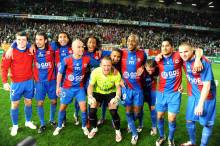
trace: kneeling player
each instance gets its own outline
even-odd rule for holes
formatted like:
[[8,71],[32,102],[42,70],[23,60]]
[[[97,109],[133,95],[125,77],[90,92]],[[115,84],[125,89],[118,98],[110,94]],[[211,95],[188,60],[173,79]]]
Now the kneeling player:
[[120,130],[120,118],[117,112],[117,107],[120,99],[121,93],[120,83],[121,77],[119,72],[115,75],[113,70],[112,67],[112,62],[110,58],[108,57],[104,57],[101,61],[101,67],[97,68],[96,69],[92,71],[88,88],[87,93],[88,91],[88,101],[90,105],[90,109],[89,118],[92,128],[92,129],[88,136],[89,139],[93,138],[98,131],[97,124],[97,107],[99,107],[100,103],[105,102],[107,102],[114,124],[116,132],[116,136],[115,138],[116,142],[121,142],[122,138]]

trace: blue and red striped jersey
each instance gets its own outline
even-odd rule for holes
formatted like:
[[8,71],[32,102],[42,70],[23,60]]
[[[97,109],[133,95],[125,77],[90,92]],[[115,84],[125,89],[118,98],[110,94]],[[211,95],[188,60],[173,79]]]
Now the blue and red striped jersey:
[[180,86],[182,81],[182,66],[183,62],[179,54],[179,52],[173,52],[171,56],[167,57],[168,58],[163,57],[160,61],[156,62],[159,69],[159,76],[158,91],[163,92],[176,92]]
[[3,83],[7,83],[8,77],[8,72],[10,68],[11,81],[14,82],[22,82],[33,78],[32,64],[33,62],[33,55],[30,54],[28,49],[24,50],[20,50],[16,48],[13,48],[13,57],[11,57],[8,59],[5,58],[5,54],[3,55],[2,60],[2,81]]
[[86,71],[87,68],[90,63],[90,58],[86,56],[84,56],[80,59],[75,59],[74,60],[73,55],[69,55],[61,62],[61,66],[59,68],[59,73],[63,74],[63,81],[62,86],[63,88],[80,87],[80,88],[84,87],[84,79]]
[[189,60],[191,61],[184,62],[184,70],[186,74],[187,80],[187,86],[188,96],[200,97],[201,92],[203,87],[203,82],[208,81],[212,82],[211,83],[211,86],[210,91],[208,95],[207,99],[211,99],[216,97],[216,87],[212,70],[210,61],[206,58],[203,56],[201,60],[203,65],[203,70],[200,72],[194,72],[193,69],[192,71],[195,60],[196,59]]
[[50,45],[47,46],[49,47],[42,50],[37,48],[35,53],[34,56],[34,80],[38,82],[41,82],[54,80],[56,79],[55,72],[55,61],[54,56],[55,54]]
[[137,69],[143,65],[144,65],[145,61],[146,61],[147,57],[144,51],[142,50],[138,50],[130,51],[126,49],[122,49],[121,69],[123,79],[128,88],[133,89],[141,90],[143,88],[142,85],[142,76],[137,76]]

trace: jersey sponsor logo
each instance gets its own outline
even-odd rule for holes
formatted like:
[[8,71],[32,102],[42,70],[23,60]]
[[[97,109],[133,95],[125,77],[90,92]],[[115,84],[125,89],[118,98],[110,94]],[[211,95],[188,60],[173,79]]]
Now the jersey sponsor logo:
[[137,73],[135,72],[130,72],[130,73],[125,71],[123,74],[123,77],[126,79],[130,79],[128,78],[132,79],[136,79],[137,75]]
[[40,51],[37,55],[37,57],[41,57],[39,58],[46,56],[42,53]]
[[188,81],[192,84],[203,85],[201,78],[198,78],[190,77],[190,75],[187,75],[187,77]]
[[84,66],[83,64],[84,68],[86,68],[88,64],[84,64]]
[[67,77],[69,81],[74,81],[79,82],[83,80],[84,76],[85,75],[79,76],[74,76],[73,74],[69,74],[71,75],[67,75],[69,76]]
[[49,55],[50,55],[50,51],[46,51],[46,54]]
[[137,58],[137,62],[140,62],[142,60],[139,58]]
[[40,63],[36,62],[36,67],[39,69],[45,69],[52,68],[52,63],[50,62],[46,62]]
[[165,72],[164,70],[161,74],[161,77],[165,79],[171,79],[176,77],[179,76],[180,72],[177,70],[173,70],[175,71],[171,71]]
[[180,62],[179,59],[176,59],[175,62],[177,64]]

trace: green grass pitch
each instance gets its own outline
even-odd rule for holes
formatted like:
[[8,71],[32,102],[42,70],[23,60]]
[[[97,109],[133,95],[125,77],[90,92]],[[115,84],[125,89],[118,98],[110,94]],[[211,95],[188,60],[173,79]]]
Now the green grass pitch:
[[[84,145],[93,146],[112,146],[116,145],[121,146],[130,145],[131,135],[126,132],[126,125],[125,108],[121,106],[119,109],[121,119],[121,123],[123,139],[120,143],[115,143],[115,133],[111,125],[111,121],[109,112],[107,112],[107,120],[105,124],[101,128],[100,126],[98,132],[94,139],[89,139],[82,134],[81,126],[75,126],[73,123],[73,104],[69,105],[67,112],[67,126],[61,131],[60,135],[54,137],[52,134],[54,129],[48,124],[49,114],[49,102],[50,101],[46,100],[45,105],[45,118],[47,122],[47,130],[42,134],[38,134],[36,130],[32,130],[25,128],[24,123],[25,122],[24,118],[23,103],[23,98],[20,104],[19,113],[19,128],[17,136],[13,137],[10,136],[10,131],[9,129],[12,125],[10,117],[10,106],[9,93],[1,89],[0,90],[0,146],[11,146],[15,145],[22,140],[28,136],[31,136],[35,138],[38,146],[60,146],[58,145],[67,146],[86,146]],[[185,93],[182,97],[182,101],[180,114],[177,117],[177,128],[175,134],[175,142],[177,146],[184,142],[188,140],[187,132],[185,126],[185,112],[187,97]],[[139,136],[139,140],[137,145],[142,146],[154,146],[158,135],[153,137],[149,135],[151,125],[150,120],[150,114],[146,104],[145,103],[144,124],[144,129]],[[220,93],[217,92],[217,108],[216,119],[212,136],[209,143],[209,146],[220,146],[220,135],[219,131],[220,127],[220,99],[219,101]],[[212,64],[214,75],[216,80],[220,81],[220,74],[219,72],[220,64]],[[39,119],[37,115],[36,103],[34,99],[33,106],[33,116],[32,120],[39,126]],[[197,123],[197,137],[196,135],[197,145],[201,144],[200,142],[202,127]],[[183,82],[185,91],[186,92],[186,81],[184,76]],[[167,123],[167,117],[165,127],[166,135],[168,134]],[[220,91],[220,87],[219,85],[216,91]],[[0,83],[0,88],[2,87],[2,83]],[[56,114],[56,120],[57,118],[57,112]]]

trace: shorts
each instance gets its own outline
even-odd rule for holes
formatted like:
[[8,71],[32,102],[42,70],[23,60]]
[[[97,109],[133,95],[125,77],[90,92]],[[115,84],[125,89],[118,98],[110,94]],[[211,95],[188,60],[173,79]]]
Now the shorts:
[[10,96],[11,101],[19,101],[21,98],[23,96],[28,99],[32,99],[34,95],[34,82],[31,78],[31,80],[29,80],[21,82],[11,83],[11,87]]
[[113,97],[114,98],[116,95],[116,93],[115,92],[107,94],[103,94],[94,92],[93,95],[97,102],[101,103],[105,102],[103,103],[109,103]]
[[35,97],[37,101],[42,100],[44,100],[46,96],[46,94],[48,95],[49,99],[51,99],[52,100],[57,98],[56,93],[56,80],[52,80],[52,81],[39,82],[35,82]]
[[149,106],[155,106],[156,99],[156,95],[157,91],[147,90],[145,90],[144,93],[144,102],[147,102]]
[[156,97],[156,110],[159,112],[164,112],[169,111],[167,112],[172,113],[176,114],[179,113],[180,109],[181,99],[181,93],[177,91],[178,92],[167,93],[163,93],[158,91]]
[[191,121],[199,121],[200,124],[204,126],[207,125],[214,125],[214,122],[216,114],[216,98],[214,98],[210,100],[206,100],[204,104],[203,111],[203,115],[199,116],[198,116],[194,114],[195,109],[198,104],[199,100],[199,98],[194,97],[196,96],[191,96],[189,97],[188,98],[188,102],[186,112],[186,120]]
[[70,104],[73,100],[74,96],[78,102],[82,102],[85,101],[86,103],[86,98],[85,89],[83,88],[78,87],[76,88],[61,88],[60,99],[60,103],[63,104]]
[[125,106],[133,106],[131,105],[138,106],[143,106],[143,99],[144,101],[143,91],[141,90],[136,90],[125,88],[124,87],[120,90],[122,90],[122,101],[123,101]]

